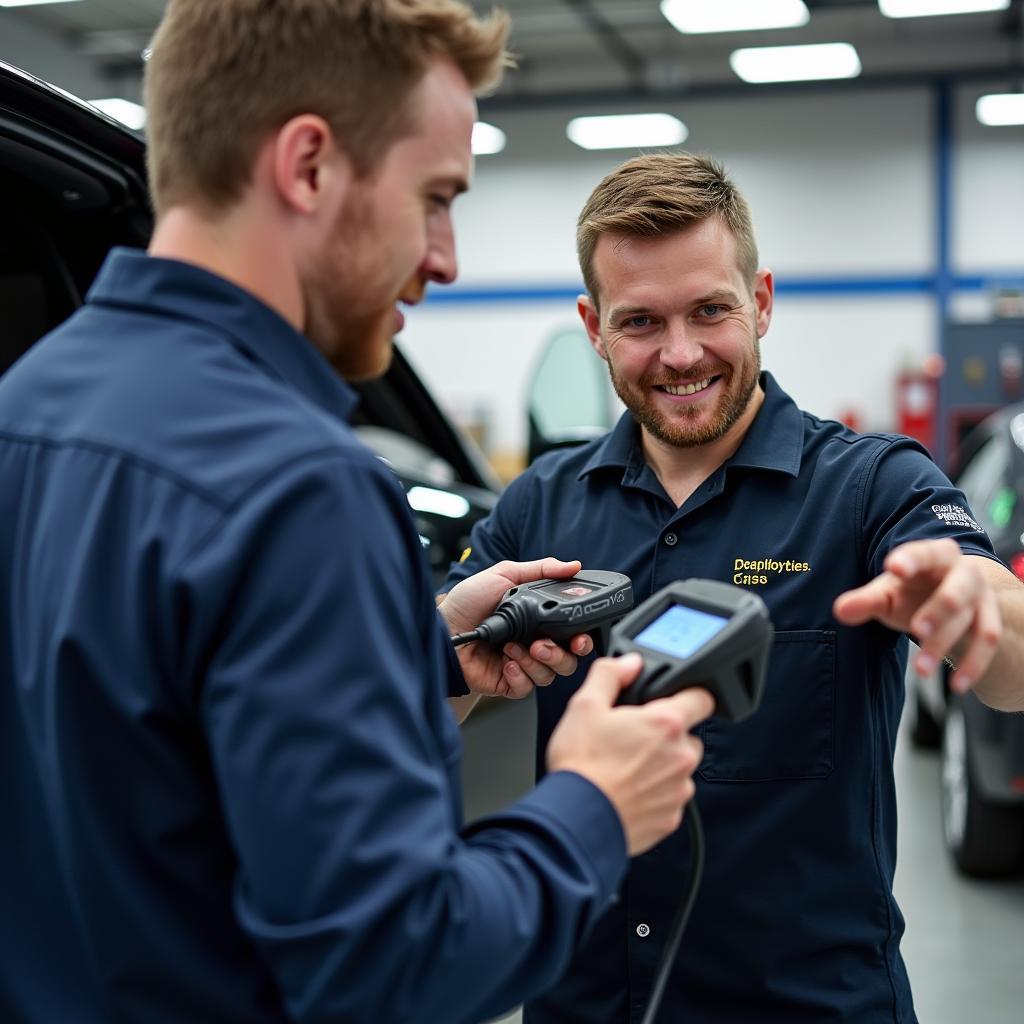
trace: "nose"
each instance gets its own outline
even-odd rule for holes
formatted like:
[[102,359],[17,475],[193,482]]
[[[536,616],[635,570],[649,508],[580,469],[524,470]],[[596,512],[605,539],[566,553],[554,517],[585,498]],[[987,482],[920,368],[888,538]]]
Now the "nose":
[[450,217],[446,216],[431,224],[428,230],[427,252],[421,267],[421,275],[424,280],[442,284],[451,284],[457,278],[457,264],[453,226]]
[[665,366],[677,371],[684,371],[700,362],[703,357],[703,348],[694,332],[688,329],[689,325],[685,321],[673,318],[669,322],[664,333],[660,356],[661,361]]

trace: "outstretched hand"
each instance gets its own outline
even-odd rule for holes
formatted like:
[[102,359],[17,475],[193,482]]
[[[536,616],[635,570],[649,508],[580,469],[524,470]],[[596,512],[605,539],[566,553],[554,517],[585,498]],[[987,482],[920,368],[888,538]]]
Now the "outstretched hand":
[[1002,619],[994,590],[978,567],[979,558],[965,556],[955,541],[943,539],[905,543],[894,549],[884,561],[884,571],[869,583],[838,596],[832,608],[837,619],[847,625],[859,625],[873,619],[893,629],[911,634],[921,648],[915,660],[915,667],[923,676],[931,672],[945,656],[951,657],[958,665],[950,681],[954,690],[965,693],[988,671],[1002,634]]
[[[536,640],[527,648],[515,643],[506,644],[500,652],[483,641],[460,646],[457,652],[467,685],[474,693],[519,699],[530,694],[535,686],[548,685],[556,675],[569,675],[576,670],[577,658],[588,654],[594,649],[590,636],[580,635],[571,639],[568,651],[547,639]],[[570,578],[580,571],[581,562],[565,562],[551,557],[527,562],[503,561],[458,583],[443,599],[438,607],[452,634],[470,631],[491,613],[507,590],[517,585],[545,578]]]

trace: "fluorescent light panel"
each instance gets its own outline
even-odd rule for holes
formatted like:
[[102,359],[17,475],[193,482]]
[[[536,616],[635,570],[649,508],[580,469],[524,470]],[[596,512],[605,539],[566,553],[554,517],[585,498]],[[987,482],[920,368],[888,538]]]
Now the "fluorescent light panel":
[[661,0],[660,9],[665,18],[681,33],[690,34],[785,28],[805,25],[811,17],[803,0]]
[[1010,0],[878,0],[878,6],[881,13],[889,18],[903,18],[986,12],[1004,10],[1010,6]]
[[861,64],[856,49],[848,43],[819,44],[738,49],[728,58],[734,71],[744,82],[757,83],[853,78],[860,74]]
[[500,129],[486,122],[478,122],[474,124],[472,135],[472,154],[477,155],[489,155],[499,153],[506,147],[506,134]]
[[976,117],[982,124],[990,126],[1020,125],[1024,124],[1024,91],[1019,93],[991,94],[980,97],[976,104]]
[[0,7],[14,7],[38,5],[51,3],[72,2],[76,2],[76,0],[0,0]]
[[686,125],[668,113],[646,113],[640,114],[578,117],[571,120],[566,129],[567,137],[577,145],[587,150],[650,147],[678,145],[686,139],[688,132]]
[[144,107],[136,103],[119,98],[90,99],[90,104],[130,128],[140,130],[146,125],[146,113]]

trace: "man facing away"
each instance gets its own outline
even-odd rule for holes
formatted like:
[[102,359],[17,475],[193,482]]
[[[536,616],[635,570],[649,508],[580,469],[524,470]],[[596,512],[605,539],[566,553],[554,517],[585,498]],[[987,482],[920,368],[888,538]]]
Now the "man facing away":
[[151,177],[158,220],[149,253],[114,251],[80,310],[0,380],[0,769],[6,838],[0,849],[0,1018],[25,1022],[470,1022],[491,1016],[550,985],[617,889],[628,860],[677,827],[701,747],[688,731],[712,709],[703,691],[640,709],[612,707],[639,661],[600,662],[550,745],[550,779],[512,808],[467,828],[460,817],[458,732],[443,699],[467,682],[490,692],[514,692],[575,669],[576,655],[536,645],[516,661],[482,648],[456,658],[446,634],[475,626],[511,584],[580,568],[554,559],[499,565],[455,589],[437,615],[424,559],[400,484],[347,427],[356,397],[345,381],[383,373],[406,304],[457,273],[449,207],[470,180],[474,90],[496,80],[503,61],[504,19],[479,22],[465,5],[444,0],[170,0],[147,70]]
[[[892,759],[902,702],[908,633],[919,639],[922,671],[949,655],[957,665],[951,684],[1003,709],[1024,709],[1024,588],[998,560],[963,499],[915,441],[892,435],[862,435],[799,410],[760,363],[760,342],[772,319],[773,277],[759,266],[749,207],[716,160],[680,152],[639,157],[617,168],[597,186],[579,217],[577,243],[587,293],[578,302],[586,332],[628,411],[603,440],[541,457],[505,491],[493,513],[473,530],[471,557],[451,570],[448,586],[498,559],[528,559],[547,552],[632,576],[638,601],[677,578],[711,577],[751,590],[765,600],[777,631],[762,706],[739,725],[711,719],[698,731],[706,746],[697,785],[708,845],[704,880],[665,995],[664,1018],[684,1024],[910,1023],[916,1019],[899,945],[904,923],[891,893],[897,845]],[[633,861],[620,902],[610,908],[557,986],[527,1006],[528,1024],[627,1024],[641,1019],[690,858],[685,829]],[[538,690],[538,747],[543,752],[575,688],[563,682]]]

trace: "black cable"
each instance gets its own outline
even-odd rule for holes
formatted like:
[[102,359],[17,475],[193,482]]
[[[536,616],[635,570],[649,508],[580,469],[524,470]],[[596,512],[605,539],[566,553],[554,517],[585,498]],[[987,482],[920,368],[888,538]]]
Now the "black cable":
[[658,968],[642,1024],[653,1024],[659,1009],[670,970],[673,966],[681,938],[694,905],[703,871],[705,848],[704,833],[696,802],[692,799],[684,813],[691,840],[691,863],[688,892],[678,907]]
[[450,639],[455,647],[479,640],[483,640],[498,648],[503,644],[510,641],[528,643],[527,639],[536,633],[535,624],[531,616],[531,608],[506,600],[495,613],[489,616],[472,631],[453,635]]

